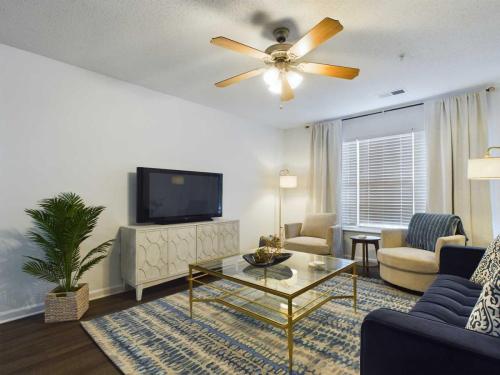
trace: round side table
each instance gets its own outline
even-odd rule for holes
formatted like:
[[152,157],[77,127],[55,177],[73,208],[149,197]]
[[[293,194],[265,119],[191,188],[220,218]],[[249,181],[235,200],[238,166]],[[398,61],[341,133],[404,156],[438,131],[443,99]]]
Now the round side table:
[[[351,260],[354,260],[356,251],[357,244],[362,244],[362,260],[361,265],[365,270],[368,275],[369,273],[369,269],[370,265],[368,259],[368,245],[373,245],[375,249],[376,255],[379,248],[379,243],[380,237],[374,236],[369,236],[358,235],[350,237],[352,242]],[[377,263],[372,266],[377,266],[378,262],[377,259]]]

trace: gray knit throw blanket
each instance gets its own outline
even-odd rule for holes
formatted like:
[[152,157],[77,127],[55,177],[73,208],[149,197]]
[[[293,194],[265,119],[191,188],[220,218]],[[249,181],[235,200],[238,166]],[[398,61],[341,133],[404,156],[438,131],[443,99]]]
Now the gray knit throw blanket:
[[412,247],[425,250],[434,251],[436,243],[438,238],[453,235],[462,235],[466,236],[461,219],[461,218],[455,215],[447,214],[436,214],[418,213],[413,215],[409,224],[406,240],[407,244]]

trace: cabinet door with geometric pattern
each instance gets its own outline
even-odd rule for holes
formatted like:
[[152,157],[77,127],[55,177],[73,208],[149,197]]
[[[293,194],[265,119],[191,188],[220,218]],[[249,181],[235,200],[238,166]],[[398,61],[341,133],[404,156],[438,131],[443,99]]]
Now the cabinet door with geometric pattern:
[[188,271],[188,264],[196,262],[196,226],[186,226],[188,227],[168,228],[168,258],[169,276],[180,274],[186,274]]
[[155,230],[151,231],[136,231],[136,282],[139,283],[156,280],[163,277],[167,277],[169,273],[168,268],[168,254],[167,256],[168,237],[167,230]]
[[197,261],[202,261],[216,258],[220,257],[218,247],[218,224],[202,224],[197,226]]
[[239,245],[239,221],[230,221],[226,222],[218,223],[218,247],[220,256],[226,256],[230,255],[239,254],[240,250]]

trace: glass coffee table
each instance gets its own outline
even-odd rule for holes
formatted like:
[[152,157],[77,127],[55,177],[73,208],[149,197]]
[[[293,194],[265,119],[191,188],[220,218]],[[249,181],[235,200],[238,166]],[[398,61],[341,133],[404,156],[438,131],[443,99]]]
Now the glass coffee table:
[[[193,314],[193,302],[216,302],[242,313],[286,331],[288,343],[289,368],[291,372],[293,361],[293,328],[296,323],[332,299],[352,298],[354,311],[356,311],[357,292],[356,287],[357,279],[355,261],[327,256],[313,255],[294,251],[282,250],[293,254],[290,258],[280,264],[264,268],[251,266],[239,255],[221,258],[189,265],[189,305],[191,319]],[[344,280],[352,283],[352,294],[344,295],[336,295],[333,290],[326,291],[317,289],[317,287],[338,275],[350,271],[352,276]],[[214,291],[213,296],[200,298],[193,297],[193,284],[200,284]],[[208,276],[228,281],[230,283],[214,283],[203,279]]]

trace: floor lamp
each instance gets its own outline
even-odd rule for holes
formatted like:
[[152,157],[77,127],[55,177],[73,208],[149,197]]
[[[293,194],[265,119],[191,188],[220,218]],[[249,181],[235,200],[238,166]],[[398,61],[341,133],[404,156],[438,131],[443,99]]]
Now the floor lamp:
[[284,240],[284,234],[282,218],[283,195],[282,190],[284,189],[297,188],[297,176],[290,175],[288,169],[282,169],[279,174],[279,235],[281,246],[283,246]]
[[493,149],[500,150],[500,146],[494,146],[488,148],[486,153],[484,157],[479,159],[469,159],[468,164],[468,178],[474,180],[493,180],[500,179],[500,157],[495,157],[491,155]]

